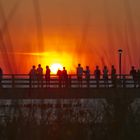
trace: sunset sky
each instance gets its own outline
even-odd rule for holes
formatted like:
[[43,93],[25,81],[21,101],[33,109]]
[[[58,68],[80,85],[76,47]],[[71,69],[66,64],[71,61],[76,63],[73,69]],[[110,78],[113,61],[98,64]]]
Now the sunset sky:
[[118,70],[118,54],[117,50],[122,47],[123,51],[123,72],[127,74],[132,64],[138,69],[140,66],[140,38],[140,1],[138,0],[0,0],[0,61],[0,65],[4,70],[5,73],[28,73],[33,64],[37,66],[40,62],[45,70],[45,66],[55,63],[59,63],[64,66],[65,66],[69,73],[74,73],[77,65],[79,62],[84,67],[89,64],[92,74],[96,65],[99,65],[101,69],[106,64],[110,68],[113,63]]

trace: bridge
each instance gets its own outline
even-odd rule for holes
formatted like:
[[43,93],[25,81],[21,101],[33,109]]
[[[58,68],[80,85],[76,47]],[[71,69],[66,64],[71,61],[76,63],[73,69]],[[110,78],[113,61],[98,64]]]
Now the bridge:
[[[95,99],[103,99],[108,107],[106,111],[110,111],[110,107],[112,108],[115,118],[116,123],[117,121],[118,127],[113,128],[116,133],[118,130],[122,130],[122,127],[127,119],[127,113],[129,112],[131,104],[135,102],[135,98],[136,99],[140,98],[140,90],[138,81],[134,81],[130,75],[124,75],[120,78],[116,78],[115,87],[110,77],[106,82],[102,78],[97,82],[92,74],[88,82],[83,76],[82,84],[80,85],[77,79],[76,75],[69,75],[67,82],[61,81],[61,85],[59,78],[55,75],[51,75],[50,84],[46,86],[46,81],[44,77],[40,82],[36,78],[33,82],[28,75],[4,75],[1,83],[0,94],[0,99],[1,103],[0,107],[0,111],[9,110],[9,117],[12,111],[11,110],[19,111],[26,109],[25,114],[34,111],[34,109],[38,109],[45,112],[47,110],[51,109],[51,112],[54,108],[59,110],[55,112],[59,111],[79,109],[80,110],[84,109],[81,104],[78,104],[79,99],[93,99],[92,111],[96,113],[94,103]],[[51,102],[52,103],[45,102],[46,99],[61,99],[57,104],[57,100],[55,100],[55,103]],[[39,103],[35,103],[30,100],[28,104],[24,103],[28,99],[39,99]],[[68,101],[63,104],[62,99],[74,99],[72,103]],[[5,111],[0,117],[7,118]],[[7,104],[6,103],[5,99],[11,102]],[[99,103],[98,107],[104,105]],[[73,103],[76,105],[74,107]],[[98,108],[99,112],[101,110]],[[67,114],[63,112],[62,114]],[[26,110],[30,110],[29,112]]]
[[106,81],[102,78],[98,81],[97,82],[94,76],[95,75],[91,75],[90,79],[87,81],[85,77],[83,75],[82,83],[79,82],[76,75],[69,75],[67,81],[63,80],[60,81],[57,75],[51,75],[50,81],[49,84],[46,84],[45,75],[43,75],[43,79],[42,80],[38,80],[37,78],[33,80],[30,79],[29,75],[25,74],[4,74],[1,82],[0,95],[0,99],[59,99],[86,98],[116,98],[129,98],[131,99],[140,97],[140,94],[139,81],[134,81],[130,75],[122,75],[122,77],[118,76],[118,77],[115,82],[115,86],[111,79],[111,77],[109,74],[109,79]]

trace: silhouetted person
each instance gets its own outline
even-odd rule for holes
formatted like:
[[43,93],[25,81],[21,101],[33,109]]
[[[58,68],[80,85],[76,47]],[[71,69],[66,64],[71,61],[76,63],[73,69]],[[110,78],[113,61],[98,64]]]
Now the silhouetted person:
[[89,66],[86,66],[86,70],[83,72],[85,72],[85,76],[87,84],[88,89],[89,87],[90,75],[90,71]]
[[45,76],[46,84],[46,88],[49,87],[50,87],[50,74],[51,70],[50,70],[49,66],[46,66],[46,72]]
[[137,74],[138,86],[140,89],[140,69],[138,69]]
[[32,68],[29,73],[30,79],[30,86],[31,88],[34,87],[36,79],[37,73],[36,67],[33,65]]
[[0,88],[2,88],[2,84],[3,72],[2,68],[0,68]]
[[67,87],[68,85],[68,78],[67,69],[66,71],[65,67],[63,67],[62,74],[62,81],[63,87]]
[[114,66],[115,65],[112,65],[111,72],[111,78],[113,87],[116,87],[116,81],[117,75],[116,74],[116,70]]
[[137,75],[136,68],[135,70],[134,66],[132,66],[130,72],[131,77],[132,76],[134,83],[134,87],[136,87]]
[[63,87],[62,86],[62,72],[59,68],[57,72],[59,83],[59,88]]
[[104,66],[103,73],[103,78],[105,86],[106,87],[108,87],[108,71],[107,66]]
[[41,64],[39,64],[37,70],[37,77],[38,83],[38,87],[40,87],[40,84],[42,88],[43,86],[43,67],[42,69]]
[[99,86],[99,82],[101,73],[99,67],[100,66],[96,66],[96,68],[94,72],[95,78],[97,85],[98,88]]
[[81,64],[78,64],[77,71],[77,76],[79,87],[82,87],[82,83],[83,71],[83,67],[82,69]]

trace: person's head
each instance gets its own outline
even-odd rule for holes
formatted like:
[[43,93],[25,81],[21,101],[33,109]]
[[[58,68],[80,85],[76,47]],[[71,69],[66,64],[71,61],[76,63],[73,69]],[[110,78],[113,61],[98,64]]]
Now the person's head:
[[86,69],[89,69],[89,66],[86,66]]
[[35,65],[33,65],[32,68],[35,69]]
[[112,69],[114,69],[114,65],[112,65]]
[[104,69],[107,69],[107,66],[104,66]]
[[97,64],[96,69],[99,69],[99,66]]
[[133,69],[134,69],[134,66],[130,67]]
[[41,64],[38,64],[38,67],[41,67]]
[[63,70],[65,70],[65,67],[63,67]]
[[82,66],[80,65],[82,64],[78,64],[78,67]]
[[50,68],[48,67],[50,66],[46,66],[46,69]]

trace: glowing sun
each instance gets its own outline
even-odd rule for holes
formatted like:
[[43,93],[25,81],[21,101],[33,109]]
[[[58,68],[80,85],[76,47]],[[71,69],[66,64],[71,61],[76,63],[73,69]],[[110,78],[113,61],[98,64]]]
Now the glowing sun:
[[56,74],[59,68],[61,71],[63,68],[63,66],[62,65],[58,63],[53,63],[55,64],[50,65],[51,72],[52,74]]

